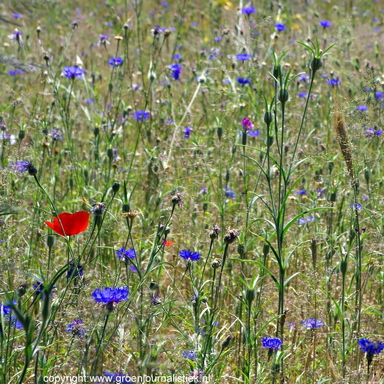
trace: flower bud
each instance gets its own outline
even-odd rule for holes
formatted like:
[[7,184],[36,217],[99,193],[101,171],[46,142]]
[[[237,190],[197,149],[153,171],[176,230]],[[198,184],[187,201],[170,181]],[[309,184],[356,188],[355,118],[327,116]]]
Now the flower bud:
[[313,73],[314,73],[322,67],[322,63],[320,58],[316,58],[316,57],[312,59],[309,66]]
[[281,103],[285,103],[287,102],[289,98],[289,94],[287,89],[285,88],[281,88],[279,92],[278,99]]

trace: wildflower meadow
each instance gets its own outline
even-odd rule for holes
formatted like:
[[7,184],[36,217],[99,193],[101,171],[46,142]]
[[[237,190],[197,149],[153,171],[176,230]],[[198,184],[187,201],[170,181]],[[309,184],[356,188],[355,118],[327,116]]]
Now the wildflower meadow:
[[384,218],[383,130],[384,92],[384,3],[380,0],[323,1],[145,0],[4,0],[0,5],[0,220],[0,383],[162,383],[384,383],[384,271],[383,254]]

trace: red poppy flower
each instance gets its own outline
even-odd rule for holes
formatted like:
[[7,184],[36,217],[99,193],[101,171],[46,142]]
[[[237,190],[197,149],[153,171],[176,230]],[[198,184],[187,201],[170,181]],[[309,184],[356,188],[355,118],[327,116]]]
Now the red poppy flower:
[[89,216],[90,216],[89,212],[84,211],[80,211],[72,214],[70,213],[62,213],[55,217],[53,223],[47,221],[45,224],[58,234],[62,236],[66,236],[75,235],[85,231],[87,229],[89,222]]

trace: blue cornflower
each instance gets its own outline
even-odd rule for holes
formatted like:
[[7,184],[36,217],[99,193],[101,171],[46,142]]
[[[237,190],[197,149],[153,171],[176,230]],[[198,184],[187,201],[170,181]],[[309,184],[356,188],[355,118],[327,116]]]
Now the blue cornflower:
[[95,101],[92,99],[86,99],[85,98],[84,103],[89,104],[91,104]]
[[108,371],[104,371],[104,374],[107,379],[105,382],[113,382],[125,384],[133,384],[131,380],[130,381],[130,376],[128,375],[123,374],[122,372],[112,373]]
[[366,111],[368,110],[368,106],[364,105],[359,105],[355,108],[357,108],[357,110],[362,111]]
[[234,199],[236,198],[236,194],[231,188],[227,187],[224,188],[225,194],[225,196],[229,198]]
[[301,190],[298,190],[294,193],[297,195],[304,195],[308,192],[304,189],[299,189]]
[[76,66],[72,66],[70,67],[64,67],[63,74],[66,77],[73,80],[74,79],[77,77],[82,77],[84,74],[84,70]]
[[314,221],[314,216],[310,216],[312,215],[306,217],[302,217],[298,219],[298,224],[301,225],[309,223],[313,221]]
[[[11,307],[10,309],[9,303],[8,303],[4,305],[0,303],[0,312],[1,312],[5,315],[9,315],[11,312]],[[17,305],[17,301],[15,300],[13,300],[12,303],[13,305]]]
[[328,28],[332,26],[332,23],[331,22],[327,20],[322,20],[324,21],[320,21],[319,24],[321,26],[324,28]]
[[252,14],[256,12],[256,9],[252,6],[247,6],[243,8],[242,9],[242,13],[248,15]]
[[260,135],[260,131],[258,130],[249,130],[251,131],[247,131],[246,134],[251,137],[256,137]]
[[64,138],[62,133],[58,130],[57,129],[53,129],[51,133],[52,140],[55,141],[61,141],[59,142],[63,141],[63,137]]
[[[35,282],[38,284],[32,284],[35,290],[34,294],[41,299],[44,299],[45,296],[44,289],[45,288],[43,283],[38,281]],[[54,295],[52,294],[56,292],[55,285],[50,292],[50,297],[51,297]]]
[[192,130],[189,126],[186,126],[184,129],[184,138],[190,138],[190,137]]
[[180,60],[181,58],[181,54],[175,54],[173,58],[175,60]]
[[362,352],[367,353],[367,355],[371,355],[372,358],[374,354],[378,354],[381,353],[384,349],[384,343],[382,342],[374,342],[370,340],[368,338],[364,338],[358,341],[358,343]]
[[99,46],[109,44],[108,40],[107,39],[109,38],[109,34],[100,34],[99,36],[99,40],[98,44]]
[[375,133],[375,130],[371,127],[369,127],[365,132],[366,136],[369,137],[373,137]]
[[181,352],[181,353],[183,357],[183,358],[187,359],[194,360],[197,358],[198,354],[193,350],[185,350]]
[[140,110],[133,112],[133,119],[137,121],[143,121],[149,118],[151,113],[146,111]]
[[379,129],[375,131],[374,135],[377,136],[381,136],[383,134],[383,130]]
[[277,338],[264,337],[262,340],[262,346],[269,349],[270,350],[276,350],[281,348],[282,344],[282,343],[281,339]]
[[23,16],[20,14],[16,13],[11,15],[13,16],[12,17],[16,19],[20,18]]
[[7,318],[7,319],[14,328],[19,329],[23,329],[23,327],[22,323],[18,320],[16,316],[11,316]]
[[108,287],[103,288],[105,289],[96,289],[92,292],[92,296],[95,301],[102,304],[102,305],[106,305],[107,311],[113,311],[113,304],[128,300],[129,296],[129,291],[128,287],[118,287],[114,288]]
[[321,320],[323,319],[308,318],[310,319],[303,320],[302,323],[307,329],[313,329],[318,328],[324,325],[324,322]]
[[298,95],[299,98],[305,98],[307,96],[308,92],[304,91],[305,92],[299,92]]
[[67,329],[66,332],[68,332],[72,333],[72,335],[77,337],[79,338],[83,338],[85,335],[87,331],[86,330],[84,327],[84,322],[80,319],[76,319],[67,325]]
[[123,63],[124,62],[122,58],[120,57],[111,57],[108,63],[111,66],[116,68],[117,67],[121,66]]
[[332,78],[327,80],[326,83],[331,86],[333,87],[341,84],[341,82],[338,77],[336,78]]
[[356,210],[357,211],[362,209],[362,205],[358,203],[354,203],[350,204],[350,207]]
[[136,254],[133,248],[129,249],[125,249],[123,246],[122,248],[115,252],[118,258],[125,262],[128,262],[128,259],[134,259],[136,256]]
[[249,78],[245,78],[239,77],[238,79],[237,77],[237,82],[242,85],[249,84],[251,84],[251,82]]
[[195,261],[199,260],[201,257],[200,253],[196,252],[192,252],[188,249],[189,250],[181,250],[179,254],[180,256],[181,257],[186,260]]
[[15,69],[17,70],[12,70],[7,73],[12,76],[16,76],[18,74],[22,74],[26,73],[24,71],[20,69]]
[[284,31],[286,30],[286,26],[282,23],[279,23],[275,24],[275,27],[277,31]]
[[82,277],[84,273],[83,270],[83,266],[79,264],[77,266],[75,270],[75,262],[74,264],[73,262],[69,264],[71,268],[69,268],[66,276],[64,277],[68,278],[72,278]]
[[106,211],[107,207],[106,207],[105,203],[101,202],[95,202],[91,204],[92,208],[90,211],[91,212],[96,216],[102,216],[102,214]]
[[250,59],[251,57],[252,59],[252,55],[251,55],[244,53],[240,53],[242,54],[237,54],[236,57],[237,60],[241,61],[245,61]]
[[24,172],[28,171],[30,166],[32,165],[30,161],[29,160],[26,160],[22,161],[16,161],[16,163],[10,163],[9,167],[13,169],[14,171],[23,172]]
[[171,74],[171,75],[174,79],[175,80],[179,80],[182,69],[182,66],[180,64],[174,63],[175,64],[171,64],[168,68],[172,71]]
[[381,101],[383,98],[384,93],[380,91],[376,91],[378,92],[375,92],[375,98],[379,101]]
[[303,74],[300,74],[298,78],[299,80],[300,81],[306,83],[310,80],[310,75],[305,73],[301,73]]

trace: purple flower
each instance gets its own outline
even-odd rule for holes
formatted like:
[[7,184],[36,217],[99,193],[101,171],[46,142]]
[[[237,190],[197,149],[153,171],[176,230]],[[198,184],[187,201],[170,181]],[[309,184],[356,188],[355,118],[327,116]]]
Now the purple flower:
[[276,25],[275,23],[275,27],[277,31],[284,31],[286,30],[286,26],[285,25],[281,23],[277,23]]
[[193,350],[185,350],[181,352],[182,355],[184,359],[196,360],[195,359],[197,358],[198,354]]
[[19,329],[23,329],[23,327],[22,323],[18,320],[16,316],[9,316],[11,317],[7,317],[7,319],[14,328]]
[[281,348],[282,344],[282,343],[281,339],[277,338],[264,337],[262,340],[262,345],[264,348],[268,348],[270,350],[276,350]]
[[90,211],[91,212],[96,216],[100,216],[106,211],[107,207],[106,207],[105,203],[101,202],[96,202],[91,204],[92,208]]
[[20,45],[23,43],[22,34],[22,33],[16,28],[12,34],[8,35],[8,38],[14,40]]
[[357,108],[357,110],[362,111],[367,111],[368,109],[369,108],[365,105],[359,105],[355,108]]
[[375,133],[375,130],[371,127],[369,127],[365,132],[366,136],[369,137],[373,137]]
[[248,130],[246,134],[251,137],[256,137],[260,135],[260,131],[258,130],[250,130],[249,132]]
[[251,84],[251,82],[249,78],[244,78],[238,77],[240,78],[237,78],[238,83],[242,85],[249,84]]
[[85,335],[87,331],[86,330],[84,327],[84,322],[80,319],[76,319],[67,325],[67,329],[66,332],[68,332],[72,333],[72,335],[79,338],[83,338]]
[[192,130],[189,126],[186,126],[184,129],[184,138],[190,138],[190,137]]
[[181,257],[186,260],[195,261],[199,260],[201,257],[200,253],[196,252],[192,252],[189,250],[181,250],[179,254],[180,256]]
[[253,128],[253,124],[250,119],[246,118],[242,119],[242,127],[244,131],[247,131],[252,129]]
[[313,221],[314,221],[314,216],[310,216],[312,215],[306,217],[302,217],[298,219],[298,224],[300,225],[307,224]]
[[225,194],[225,196],[231,199],[235,199],[236,198],[236,194],[231,188],[227,187],[224,188]]
[[181,54],[175,54],[173,58],[175,60],[180,60],[181,58]]
[[175,64],[171,64],[168,68],[172,71],[171,74],[171,75],[174,79],[175,80],[179,80],[181,72],[182,72],[182,66],[180,64],[174,63]]
[[362,209],[362,206],[358,203],[354,203],[350,204],[350,207],[356,210],[357,211]]
[[242,14],[244,14],[248,15],[252,14],[256,12],[256,9],[252,6],[247,6],[243,8],[242,9]]
[[338,77],[336,78],[332,78],[327,80],[326,83],[331,86],[333,87],[341,84],[341,82]]
[[103,289],[97,289],[92,292],[92,296],[94,300],[98,303],[105,305],[108,311],[113,311],[113,304],[128,300],[129,296],[129,291],[128,287],[120,287],[114,288],[106,287]]
[[251,57],[252,59],[252,55],[246,54],[247,53],[236,54],[236,59],[240,61],[246,61],[250,59]]
[[[4,305],[0,303],[0,314],[1,312],[5,315],[9,315],[11,313],[11,309],[8,302],[6,305]],[[17,301],[15,300],[13,300],[12,303],[13,305],[17,305]]]
[[114,382],[124,384],[133,384],[131,380],[130,381],[130,376],[128,375],[123,374],[122,372],[112,373],[108,371],[104,371],[105,379],[105,380],[102,379],[101,383],[107,383]]
[[375,96],[376,100],[381,101],[383,98],[383,94],[384,96],[383,92],[379,91],[377,91],[376,93],[375,91]]
[[57,129],[53,129],[51,133],[52,140],[55,141],[61,141],[59,142],[63,141],[63,137],[64,138],[62,133],[58,130]]
[[123,63],[124,62],[122,58],[120,57],[111,57],[108,63],[111,66],[115,68],[121,66]]
[[129,268],[133,273],[137,273],[137,270],[135,266],[131,265],[130,264]]
[[307,73],[304,73],[300,74],[298,78],[299,80],[300,81],[306,83],[310,80],[310,75],[306,74]]
[[362,352],[367,353],[367,355],[371,355],[372,358],[374,354],[380,354],[384,349],[384,343],[382,342],[374,342],[368,339],[368,338],[364,338],[358,341],[358,343]]
[[12,70],[7,73],[11,76],[15,76],[19,74],[25,74],[25,72],[24,71],[20,69],[15,69],[17,70]]
[[20,18],[23,16],[20,14],[16,13],[11,15],[13,16],[12,17],[16,19]]
[[118,258],[125,262],[128,262],[129,259],[133,260],[136,256],[136,254],[133,248],[129,249],[126,249],[123,247],[119,249],[119,250],[115,252]]
[[321,26],[324,28],[328,28],[332,26],[332,23],[330,21],[326,20],[322,21],[320,21],[319,24]]
[[95,101],[92,99],[86,99],[85,98],[84,103],[89,104],[91,104]]
[[83,266],[79,264],[76,266],[76,270],[75,267],[75,262],[74,264],[73,262],[69,264],[71,268],[69,268],[66,276],[64,276],[68,279],[74,277],[72,278],[82,277],[84,273],[83,270]]
[[303,92],[299,92],[298,95],[299,98],[305,98],[306,97],[308,93],[305,91]]
[[301,190],[298,190],[294,193],[297,195],[304,195],[308,192],[304,189],[299,189]]
[[377,136],[381,136],[383,132],[381,129],[379,129],[375,131],[374,135]]
[[74,79],[77,77],[82,77],[84,74],[84,70],[76,66],[72,66],[70,67],[64,67],[63,74],[66,77],[73,80]]
[[99,46],[109,44],[108,40],[106,40],[110,37],[109,36],[108,34],[100,34],[99,36],[99,40],[98,44]]
[[[43,283],[38,281],[35,282],[38,284],[32,284],[32,285],[35,289],[34,295],[35,293],[36,297],[39,297],[40,299],[40,300],[45,298],[45,287]],[[56,292],[56,287],[52,287],[52,289],[50,292],[50,297],[51,297],[54,295],[52,294]]]
[[133,112],[133,119],[137,121],[143,121],[149,118],[151,113],[146,111],[140,110]]
[[37,171],[37,170],[28,159],[24,161],[18,161],[15,163],[10,163],[9,167],[15,171],[22,172],[27,172],[31,175],[36,175]]
[[322,319],[309,318],[309,319],[304,320],[302,321],[302,325],[303,325],[308,329],[313,329],[318,328],[324,325]]

